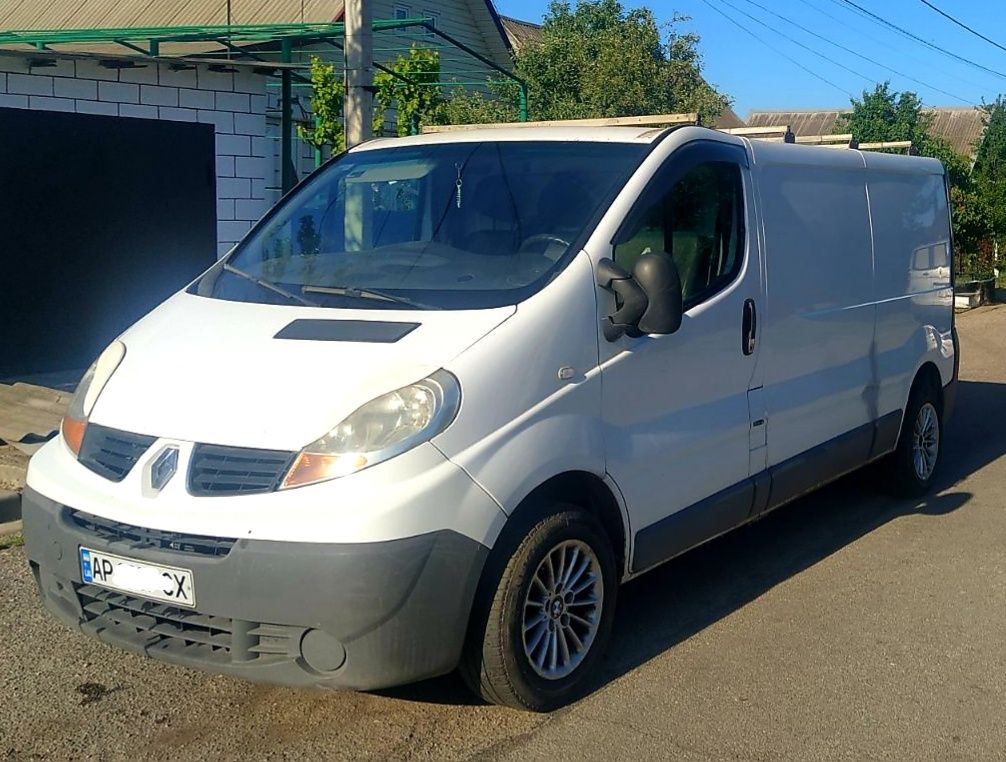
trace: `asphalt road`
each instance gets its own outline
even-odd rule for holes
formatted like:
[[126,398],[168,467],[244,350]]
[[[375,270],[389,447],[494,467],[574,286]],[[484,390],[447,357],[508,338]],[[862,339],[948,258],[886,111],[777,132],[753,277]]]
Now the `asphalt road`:
[[623,588],[615,634],[597,690],[578,704],[545,717],[475,704],[455,676],[381,694],[323,694],[258,686],[170,667],[116,651],[60,627],[39,608],[20,547],[0,552],[0,759],[195,758],[584,759],[777,760],[850,759],[1006,759],[1006,494],[1006,306],[969,313],[958,320],[963,350],[958,414],[947,434],[942,491],[919,504],[876,496],[868,475],[857,474],[687,555]]

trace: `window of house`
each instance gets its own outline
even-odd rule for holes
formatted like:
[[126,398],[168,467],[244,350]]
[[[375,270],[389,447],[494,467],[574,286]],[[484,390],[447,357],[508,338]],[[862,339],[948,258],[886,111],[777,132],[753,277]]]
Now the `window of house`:
[[[396,4],[394,7],[394,19],[399,21],[407,19],[412,17],[410,7],[406,5]],[[397,34],[404,35],[410,34],[411,30],[408,28],[401,28],[396,30],[395,30]]]
[[616,242],[614,254],[616,263],[630,272],[641,255],[650,252],[665,251],[671,255],[679,271],[686,309],[704,300],[728,285],[740,271],[744,253],[743,197],[740,167],[728,162],[706,162],[696,166],[644,208],[637,221]]

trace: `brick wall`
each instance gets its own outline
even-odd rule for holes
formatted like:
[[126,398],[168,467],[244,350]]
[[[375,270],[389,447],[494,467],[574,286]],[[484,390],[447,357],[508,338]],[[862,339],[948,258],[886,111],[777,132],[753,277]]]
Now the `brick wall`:
[[235,73],[211,71],[208,67],[175,70],[166,64],[154,64],[120,70],[103,67],[97,60],[57,60],[55,66],[29,68],[28,57],[0,56],[0,107],[71,112],[137,118],[206,123],[214,125],[216,137],[216,161],[218,257],[223,255],[269,207],[276,195],[267,189],[274,181],[274,148],[267,136],[266,115],[267,96],[266,77],[242,69]]

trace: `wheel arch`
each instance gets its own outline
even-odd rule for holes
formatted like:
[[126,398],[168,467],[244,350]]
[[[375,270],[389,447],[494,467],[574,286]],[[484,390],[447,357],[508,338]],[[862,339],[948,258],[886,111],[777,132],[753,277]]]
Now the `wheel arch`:
[[908,401],[919,386],[924,383],[931,383],[936,391],[942,412],[944,387],[942,377],[938,367],[932,360],[927,360],[920,365],[913,379],[913,381],[908,391],[908,396],[905,401],[905,410],[908,406]]
[[939,369],[932,360],[927,360],[919,366],[908,390],[902,410],[902,424],[899,430],[897,444],[901,443],[901,438],[904,433],[910,401],[914,393],[923,383],[930,383],[936,391],[941,417],[943,412],[944,400],[944,387]]
[[611,542],[620,576],[626,573],[629,550],[630,531],[625,509],[615,490],[602,478],[588,471],[570,470],[553,475],[530,491],[516,506],[509,517],[507,524],[516,527],[530,526],[547,511],[549,506],[555,503],[572,504],[589,512],[599,520]]

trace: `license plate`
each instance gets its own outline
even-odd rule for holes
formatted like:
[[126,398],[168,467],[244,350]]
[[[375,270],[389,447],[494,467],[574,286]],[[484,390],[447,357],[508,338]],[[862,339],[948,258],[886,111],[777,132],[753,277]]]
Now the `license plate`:
[[172,604],[178,606],[192,607],[196,605],[192,572],[185,569],[158,565],[79,547],[82,582]]

